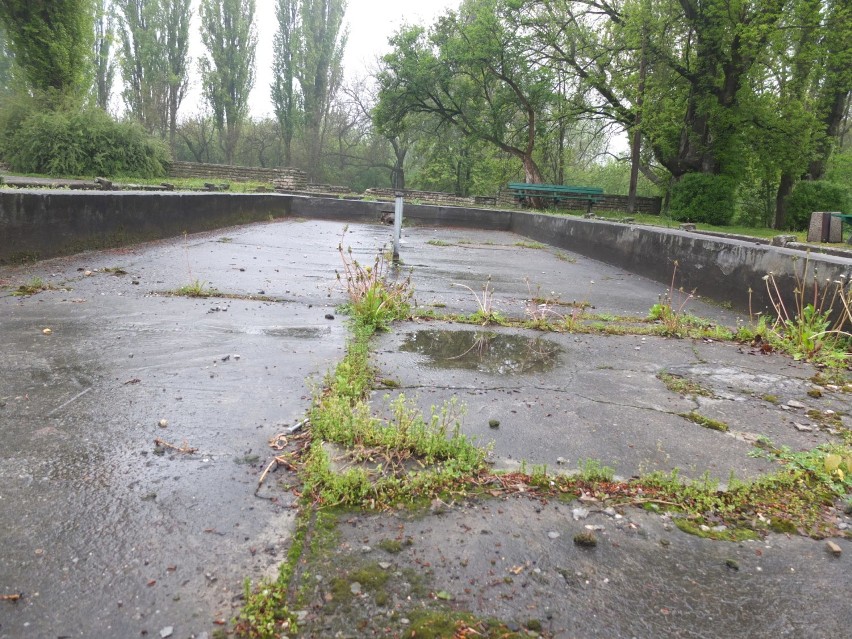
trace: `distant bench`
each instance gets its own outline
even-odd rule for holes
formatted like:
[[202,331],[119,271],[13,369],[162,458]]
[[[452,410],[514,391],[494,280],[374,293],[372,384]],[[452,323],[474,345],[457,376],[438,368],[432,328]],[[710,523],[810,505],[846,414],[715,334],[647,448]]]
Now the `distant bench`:
[[587,210],[591,211],[592,205],[603,200],[604,195],[603,188],[570,186],[546,184],[508,183],[508,189],[519,203],[525,204],[532,198],[539,198],[551,201],[555,204],[564,201],[583,201],[587,203]]

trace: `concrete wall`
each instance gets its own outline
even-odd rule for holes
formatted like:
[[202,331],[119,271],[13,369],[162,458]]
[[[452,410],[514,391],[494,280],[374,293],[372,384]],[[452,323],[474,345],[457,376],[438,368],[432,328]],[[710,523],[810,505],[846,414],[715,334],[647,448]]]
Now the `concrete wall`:
[[[684,231],[646,227],[567,216],[552,216],[524,212],[405,204],[405,217],[408,224],[512,231],[535,240],[596,259],[668,284],[677,261],[678,285],[721,302],[730,302],[742,311],[749,308],[749,287],[752,291],[752,310],[767,310],[769,302],[762,277],[772,271],[782,291],[794,291],[796,276],[808,262],[807,280],[811,280],[816,267],[821,281],[852,277],[852,259],[813,253],[807,261],[805,252],[732,239],[705,236]],[[110,247],[256,221],[292,216],[348,222],[377,223],[383,211],[393,210],[388,203],[276,194],[97,192],[0,190],[0,263],[68,254],[88,249]]]
[[186,192],[81,192],[58,190],[9,191],[0,191],[0,263],[65,255],[89,249],[112,247],[228,226],[264,220],[289,215],[289,199],[271,194],[190,193]]
[[[639,226],[571,217],[560,217],[518,212],[513,214],[511,229],[515,233],[596,259],[667,284],[671,282],[674,268],[677,261],[677,287],[720,302],[729,302],[736,308],[748,312],[750,304],[754,312],[772,310],[763,277],[772,272],[781,291],[792,292],[796,287],[796,274],[802,275],[807,261],[806,281],[811,282],[816,268],[821,282],[852,278],[852,259],[814,253],[806,260],[807,253],[753,242],[708,236],[671,229]],[[787,295],[785,301],[788,309],[795,308],[793,297]]]

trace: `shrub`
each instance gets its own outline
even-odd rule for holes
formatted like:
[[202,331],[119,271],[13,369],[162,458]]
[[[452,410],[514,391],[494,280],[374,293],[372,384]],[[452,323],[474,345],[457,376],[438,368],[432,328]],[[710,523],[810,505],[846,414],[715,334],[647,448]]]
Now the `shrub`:
[[9,127],[3,147],[3,157],[15,171],[61,176],[132,176],[149,178],[165,176],[170,159],[165,144],[147,135],[138,124],[127,122],[116,122],[104,111],[96,108],[40,110]]
[[717,225],[729,225],[734,215],[736,182],[728,176],[702,173],[690,173],[683,176],[671,189],[670,212],[673,219],[681,221]]
[[849,197],[845,188],[841,185],[826,181],[802,181],[795,186],[786,203],[786,216],[785,225],[792,230],[803,230],[808,228],[811,214],[817,211],[848,212],[849,202]]

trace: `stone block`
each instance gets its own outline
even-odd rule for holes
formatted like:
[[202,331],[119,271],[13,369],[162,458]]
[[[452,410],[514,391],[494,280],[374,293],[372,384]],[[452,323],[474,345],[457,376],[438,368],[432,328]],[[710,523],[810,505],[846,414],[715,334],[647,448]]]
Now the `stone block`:
[[831,212],[813,212],[811,216],[807,239],[808,242],[817,242],[838,243],[842,241],[842,224],[840,219],[831,215]]
[[781,247],[786,246],[789,242],[795,242],[798,238],[794,235],[776,235],[771,238],[770,244],[773,246],[777,246]]

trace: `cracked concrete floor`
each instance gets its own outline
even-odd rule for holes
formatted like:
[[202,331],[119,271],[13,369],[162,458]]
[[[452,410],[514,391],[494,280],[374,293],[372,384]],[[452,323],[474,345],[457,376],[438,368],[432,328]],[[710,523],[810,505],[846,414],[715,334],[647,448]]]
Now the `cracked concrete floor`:
[[[0,325],[4,342],[4,364],[0,369],[0,524],[2,592],[25,592],[18,605],[0,601],[0,638],[69,636],[104,637],[155,635],[169,626],[181,639],[209,634],[238,607],[243,578],[273,573],[289,542],[292,496],[282,490],[274,502],[252,495],[266,460],[268,438],[303,414],[310,401],[310,383],[341,358],[346,332],[334,308],[346,298],[335,279],[342,223],[286,220],[0,270]],[[417,352],[417,332],[476,333],[477,327],[404,322],[376,342],[376,364],[426,407],[456,394],[469,408],[463,428],[486,443],[493,440],[495,462],[509,468],[523,460],[568,468],[582,458],[598,458],[625,476],[647,469],[679,467],[692,474],[753,476],[767,466],[747,456],[749,438],[760,432],[795,448],[809,448],[831,436],[824,428],[801,433],[792,422],[806,423],[805,409],[781,407],[791,398],[817,410],[848,411],[847,396],[831,393],[818,400],[805,396],[813,368],[778,356],[757,356],[734,345],[653,338],[542,334],[489,328],[471,354],[503,353],[504,358],[463,360],[464,351]],[[490,275],[495,309],[520,318],[528,298],[540,293],[593,306],[596,313],[642,316],[668,287],[579,256],[538,246],[510,233],[406,228],[402,255],[413,276],[418,304],[452,312],[474,312],[478,304],[466,285],[478,293]],[[391,238],[386,227],[352,225],[344,242],[364,264]],[[691,379],[714,391],[712,397],[690,399],[669,392],[656,376],[663,370]],[[186,300],[157,294],[195,281],[237,295],[231,299]],[[676,415],[693,409],[731,424],[732,435],[706,431]],[[732,326],[742,317],[720,306],[692,299],[688,307],[697,314]],[[199,456],[155,455],[152,440],[157,436],[201,447]],[[30,298],[12,297],[11,290],[37,277],[53,288]],[[450,544],[439,524],[423,548]],[[494,541],[518,534],[509,520],[494,529]],[[627,595],[611,610],[613,615],[630,613]],[[520,516],[528,528],[557,525]],[[843,627],[848,613],[827,627]]]
[[[678,468],[685,476],[698,477],[706,472],[724,483],[731,477],[749,479],[772,469],[768,462],[748,456],[759,435],[799,451],[837,438],[808,415],[808,411],[835,411],[848,426],[849,393],[825,391],[819,399],[808,396],[817,368],[778,354],[767,355],[738,344],[702,340],[595,334],[564,334],[419,321],[399,324],[376,341],[375,362],[383,375],[427,412],[455,397],[466,408],[462,429],[481,443],[492,445],[495,468],[514,469],[521,463],[544,465],[553,470],[576,468],[582,459],[598,459],[623,477]],[[412,279],[418,304],[441,313],[470,313],[478,310],[486,281],[493,289],[493,308],[509,317],[524,318],[528,300],[535,295],[585,305],[590,312],[609,317],[644,317],[668,287],[590,259],[529,242],[511,234],[474,231],[415,229],[406,233],[405,262],[413,267]],[[685,310],[733,329],[747,318],[716,303],[703,301],[699,296],[687,302]],[[708,396],[682,395],[668,390],[659,375],[670,374],[700,386]],[[680,416],[693,412],[729,425],[728,433],[706,429]],[[572,306],[553,306],[556,312],[570,314]]]

